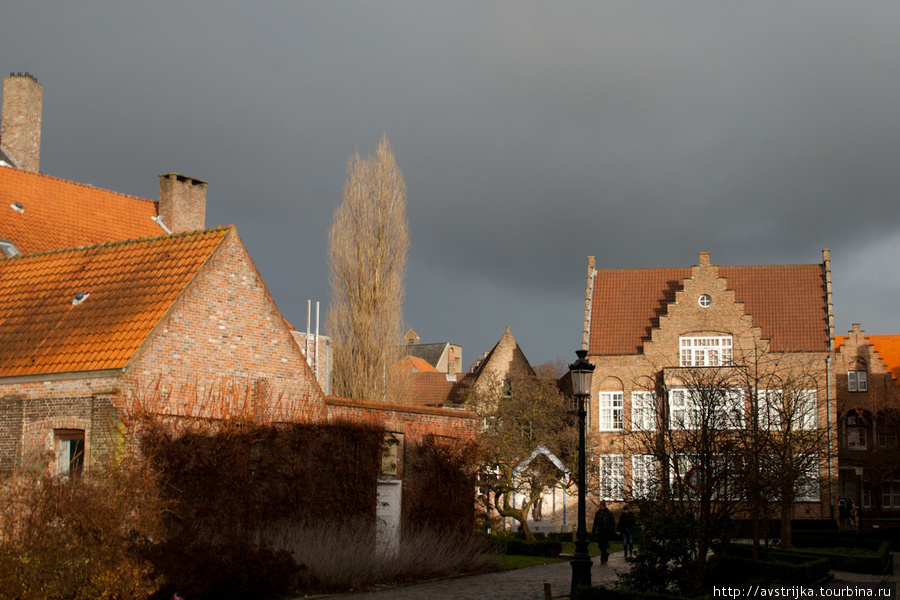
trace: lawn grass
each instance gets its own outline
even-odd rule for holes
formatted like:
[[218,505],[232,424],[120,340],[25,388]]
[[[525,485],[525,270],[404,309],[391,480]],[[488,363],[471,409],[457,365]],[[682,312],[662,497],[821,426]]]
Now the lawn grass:
[[557,558],[511,555],[482,555],[489,561],[497,566],[497,568],[505,570],[555,563],[569,560],[569,558]]
[[[575,546],[574,542],[562,542],[562,554],[574,554],[575,550]],[[623,546],[621,542],[612,541],[609,545],[609,553],[623,551]],[[589,543],[589,554],[594,555],[600,554],[599,546],[594,542]]]

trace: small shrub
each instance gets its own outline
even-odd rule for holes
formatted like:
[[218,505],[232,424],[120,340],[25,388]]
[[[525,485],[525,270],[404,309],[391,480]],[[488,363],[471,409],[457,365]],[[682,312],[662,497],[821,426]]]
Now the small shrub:
[[221,540],[214,542],[195,542],[185,546],[175,541],[155,546],[150,553],[150,558],[159,571],[166,574],[166,583],[156,597],[160,600],[172,598],[175,593],[191,600],[269,600],[286,594],[295,590],[298,582],[299,567],[288,552],[253,543],[248,540]]
[[630,571],[619,576],[619,585],[629,589],[662,593],[679,592],[686,595],[696,592],[698,585],[705,579],[695,558],[697,534],[697,525],[690,511],[676,503],[646,503],[640,510],[641,533]]
[[0,600],[30,598],[79,600],[84,599],[143,600],[159,588],[161,581],[138,550],[161,533],[160,515],[164,506],[155,493],[155,486],[150,472],[133,466],[113,465],[67,483],[51,478],[20,477],[16,483],[8,488],[15,497],[4,497],[5,507],[16,506],[16,515],[3,514],[4,531],[0,532]]
[[366,520],[351,521],[336,525],[326,522],[309,525],[293,522],[283,523],[264,532],[260,536],[271,548],[289,552],[300,568],[299,585],[303,591],[336,591],[365,588],[372,585],[441,576],[483,569],[488,562],[481,555],[486,546],[473,536],[463,536],[450,532],[424,529],[404,531],[399,544],[394,548],[377,550],[374,530]]

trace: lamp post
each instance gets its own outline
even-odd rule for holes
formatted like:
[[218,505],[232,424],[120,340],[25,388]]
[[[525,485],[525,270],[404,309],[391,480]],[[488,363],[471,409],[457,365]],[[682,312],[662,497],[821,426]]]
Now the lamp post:
[[589,541],[586,526],[585,488],[586,482],[585,421],[586,414],[585,401],[591,396],[591,385],[592,373],[595,367],[586,359],[587,351],[583,350],[576,351],[578,359],[569,366],[574,395],[577,403],[577,412],[579,424],[578,467],[578,515],[574,557],[571,561],[572,571],[572,578],[570,596],[574,596],[575,591],[578,586],[590,587],[592,562],[588,553]]

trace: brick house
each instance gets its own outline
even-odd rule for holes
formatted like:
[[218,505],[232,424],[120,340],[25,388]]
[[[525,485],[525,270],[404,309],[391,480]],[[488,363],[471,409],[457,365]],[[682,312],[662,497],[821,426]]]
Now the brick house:
[[900,516],[900,453],[898,449],[898,431],[900,427],[900,389],[896,383],[900,374],[900,335],[873,335],[861,330],[859,324],[853,324],[852,329],[847,335],[836,336],[836,358],[835,371],[838,418],[839,494],[845,501],[860,504],[865,527],[880,519]]
[[[472,440],[475,422],[466,411],[402,407],[331,398],[328,402],[309,364],[320,366],[327,380],[327,347],[320,350],[318,331],[314,339],[315,357],[306,357],[310,344],[283,319],[233,226],[205,230],[206,182],[173,173],[161,175],[158,202],[39,174],[42,87],[33,76],[18,74],[5,78],[0,149],[0,211],[7,211],[0,221],[0,472],[43,464],[61,475],[92,469],[116,440],[122,418],[142,409],[173,418],[255,418],[271,422],[296,421],[327,423],[347,419],[379,424],[393,436],[417,441],[427,434]],[[392,482],[403,480],[401,471],[382,474]],[[402,464],[402,445],[391,454]],[[410,493],[422,486],[409,482]]]
[[233,226],[170,236],[115,242],[0,259],[0,390],[4,446],[0,461],[5,471],[76,446],[83,452],[83,462],[70,467],[88,469],[102,456],[101,447],[113,441],[104,429],[119,415],[142,409],[178,417],[219,418],[252,413],[269,421],[318,421],[325,417],[324,397]]
[[[713,480],[713,467],[694,465],[697,449],[685,446],[708,413],[712,429],[722,429],[723,446],[715,458],[727,464],[728,448],[751,426],[774,432],[770,439],[777,439],[783,425],[818,436],[815,448],[797,456],[794,518],[829,518],[832,514],[838,455],[833,442],[836,420],[832,366],[833,330],[829,252],[825,250],[821,264],[791,265],[721,266],[711,263],[709,253],[700,253],[698,264],[690,267],[634,269],[595,269],[594,257],[589,257],[582,344],[595,368],[588,414],[592,458],[590,499],[611,501],[615,511],[623,502],[655,493],[661,485],[697,489],[693,472]],[[698,389],[716,377],[717,407],[703,408],[709,393]],[[733,500],[737,492],[718,492]]]

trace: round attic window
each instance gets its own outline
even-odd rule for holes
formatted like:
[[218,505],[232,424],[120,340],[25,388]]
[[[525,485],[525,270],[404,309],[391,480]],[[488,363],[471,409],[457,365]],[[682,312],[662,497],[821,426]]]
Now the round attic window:
[[712,299],[710,295],[706,294],[703,294],[699,296],[698,302],[701,307],[705,308],[709,307],[712,303]]

